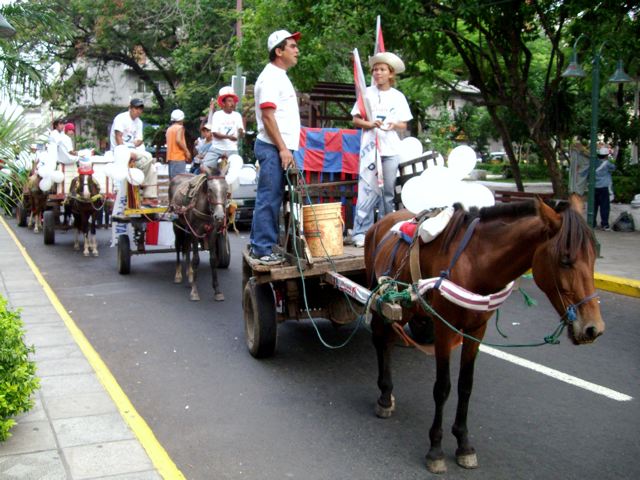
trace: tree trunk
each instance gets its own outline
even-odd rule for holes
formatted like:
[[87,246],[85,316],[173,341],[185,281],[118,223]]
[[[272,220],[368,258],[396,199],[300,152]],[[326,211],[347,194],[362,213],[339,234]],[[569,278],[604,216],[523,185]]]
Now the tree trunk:
[[513,175],[517,190],[523,192],[524,188],[519,167],[519,165],[513,150],[511,138],[509,130],[497,113],[495,107],[491,106],[487,106],[487,109],[503,141],[503,145],[505,149],[505,153],[507,154]]
[[546,162],[555,198],[566,198],[567,196],[566,188],[562,178],[562,172],[556,161],[556,157],[555,150],[548,138],[536,138],[535,141],[539,148]]

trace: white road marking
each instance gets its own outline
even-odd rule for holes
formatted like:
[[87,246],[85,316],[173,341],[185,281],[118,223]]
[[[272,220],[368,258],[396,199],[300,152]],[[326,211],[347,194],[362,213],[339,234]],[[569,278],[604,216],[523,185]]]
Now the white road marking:
[[532,370],[564,382],[609,398],[618,401],[631,401],[633,397],[599,385],[583,380],[579,378],[548,367],[536,363],[488,346],[480,345],[480,351],[501,359]]

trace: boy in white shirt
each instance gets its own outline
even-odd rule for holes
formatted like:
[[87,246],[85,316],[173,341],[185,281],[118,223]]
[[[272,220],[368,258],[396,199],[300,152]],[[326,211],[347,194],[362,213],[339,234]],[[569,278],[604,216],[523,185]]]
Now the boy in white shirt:
[[238,140],[244,133],[244,126],[241,114],[235,110],[238,100],[238,98],[232,87],[227,86],[220,89],[217,102],[222,109],[215,112],[212,117],[211,124],[213,138],[211,148],[216,160],[223,156],[229,157],[230,155],[238,153]]

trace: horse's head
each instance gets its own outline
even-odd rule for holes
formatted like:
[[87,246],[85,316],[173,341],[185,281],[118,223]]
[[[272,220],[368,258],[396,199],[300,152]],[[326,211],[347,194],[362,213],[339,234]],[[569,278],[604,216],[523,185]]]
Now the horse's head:
[[211,210],[213,219],[215,224],[219,224],[225,220],[226,214],[226,208],[228,200],[228,186],[224,176],[208,176],[206,184],[207,186],[207,201]]
[[596,256],[595,241],[592,233],[582,216],[582,203],[578,196],[572,196],[570,207],[559,213],[539,200],[539,215],[547,228],[549,239],[540,245],[535,252],[532,267],[534,279],[539,288],[543,290],[568,327],[570,339],[576,344],[591,343],[604,332],[605,326],[601,316],[599,303],[594,284],[594,268]]

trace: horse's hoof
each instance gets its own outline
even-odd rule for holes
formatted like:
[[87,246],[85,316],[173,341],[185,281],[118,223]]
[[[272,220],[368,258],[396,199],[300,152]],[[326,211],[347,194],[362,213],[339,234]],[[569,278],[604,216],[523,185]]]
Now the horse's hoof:
[[174,280],[174,284],[178,284],[182,283],[182,278],[175,277]]
[[456,461],[459,466],[466,469],[474,469],[478,467],[478,462],[476,453],[470,453],[472,454],[458,455],[456,457]]
[[395,410],[395,399],[393,395],[391,395],[391,404],[389,407],[385,407],[376,402],[375,413],[378,418],[388,418],[392,416],[392,414]]
[[90,253],[85,251],[86,252],[83,252],[84,257],[89,257],[90,255]]
[[447,467],[444,458],[435,459],[431,459],[427,458],[426,462],[427,464],[427,468],[431,474],[443,474],[447,472]]
[[93,252],[93,257],[98,257],[99,255],[100,254],[96,251]]
[[214,300],[217,301],[224,301],[225,299],[224,294],[222,293],[218,293],[214,295]]
[[74,246],[74,251],[78,251],[81,249],[78,247]]
[[193,301],[200,301],[200,298],[198,294],[191,294],[190,296],[190,300]]

